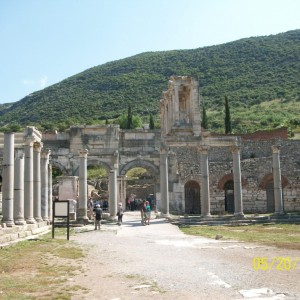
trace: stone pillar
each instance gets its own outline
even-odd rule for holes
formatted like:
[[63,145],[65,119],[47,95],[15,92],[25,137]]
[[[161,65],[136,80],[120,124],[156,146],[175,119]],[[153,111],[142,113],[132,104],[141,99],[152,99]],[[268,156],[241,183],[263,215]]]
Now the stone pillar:
[[234,202],[235,210],[234,215],[237,216],[244,216],[243,210],[242,193],[241,175],[240,160],[240,147],[238,146],[232,146],[231,149],[233,156],[233,169],[234,189]]
[[53,189],[52,184],[53,186],[52,179],[52,165],[50,164],[48,164],[48,215],[50,222],[52,219],[52,204],[53,202],[52,197],[53,199],[52,191]]
[[125,210],[127,204],[126,203],[125,198],[126,200],[126,181],[125,176],[118,176],[118,184],[119,188],[118,199],[117,201],[122,203]]
[[111,216],[112,217],[116,216],[117,210],[117,173],[115,169],[113,170],[111,170],[109,176],[109,212]]
[[83,221],[84,224],[88,221],[87,210],[87,158],[88,150],[84,149],[86,150],[81,150],[79,153],[80,160],[79,171],[79,204],[78,219],[79,221]]
[[41,154],[42,144],[38,142],[34,142],[33,147],[33,169],[34,167],[33,176],[33,189],[34,213],[34,217],[37,222],[41,222],[42,221],[41,212]]
[[[49,160],[49,156],[51,152],[50,150],[43,150],[41,156],[41,211],[42,219],[47,222],[49,222],[49,210],[48,195],[49,193],[48,188],[49,190],[48,181],[49,177],[48,170]],[[52,207],[49,208],[52,209]]]
[[201,215],[205,217],[207,217],[211,216],[210,211],[210,201],[209,180],[209,174],[208,155],[208,151],[209,147],[203,146],[201,148],[200,146],[201,162],[201,190],[200,188],[201,194]]
[[14,223],[13,210],[14,205],[13,200],[14,196],[13,191],[14,193],[14,133],[6,132],[4,135],[4,147],[3,156],[2,189],[2,211],[3,217],[2,222],[6,224],[6,226],[11,227],[15,225]]
[[36,222],[33,216],[34,212],[33,207],[33,148],[34,140],[30,137],[29,137],[25,139],[25,166],[24,187],[24,216],[27,224],[32,224],[36,223]]
[[281,175],[280,162],[280,146],[276,145],[274,145],[273,147],[272,145],[273,159],[273,171],[274,189],[275,209],[275,214],[282,214],[284,213],[283,208],[282,189]]
[[161,148],[160,153],[160,183],[161,195],[160,206],[161,212],[167,216],[168,214],[169,216],[169,198],[168,179],[168,153],[166,149],[165,148]]
[[16,225],[25,225],[26,223],[25,219],[24,218],[24,155],[23,151],[20,151],[16,153],[15,163],[14,180],[14,220]]

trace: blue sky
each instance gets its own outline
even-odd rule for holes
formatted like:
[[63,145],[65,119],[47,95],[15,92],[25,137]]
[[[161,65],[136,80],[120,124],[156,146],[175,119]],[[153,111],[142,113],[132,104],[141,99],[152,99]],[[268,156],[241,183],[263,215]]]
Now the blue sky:
[[107,62],[124,58],[147,51],[159,51],[181,49],[191,49],[224,43],[248,37],[276,34],[300,28],[300,0],[137,0],[0,0],[0,103],[6,103],[18,101],[32,92],[42,89],[87,69]]

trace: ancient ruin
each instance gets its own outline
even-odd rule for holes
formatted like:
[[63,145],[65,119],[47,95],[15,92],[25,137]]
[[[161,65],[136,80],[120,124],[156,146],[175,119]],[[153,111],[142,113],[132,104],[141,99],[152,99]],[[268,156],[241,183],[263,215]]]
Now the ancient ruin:
[[109,214],[115,216],[118,202],[123,202],[124,206],[127,193],[127,182],[126,173],[132,168],[143,167],[152,175],[152,191],[154,195],[156,208],[164,214],[196,214],[205,217],[229,214],[242,218],[245,213],[280,213],[300,211],[300,154],[298,150],[300,141],[288,139],[285,129],[240,136],[211,134],[201,128],[199,89],[198,83],[194,78],[185,76],[172,76],[169,81],[168,90],[164,92],[160,101],[160,110],[161,130],[141,129],[121,130],[118,125],[96,126],[72,126],[65,132],[46,133],[42,134],[32,127],[27,127],[24,133],[5,133],[0,137],[1,159],[1,167],[2,225],[11,226],[51,220],[52,194],[52,168],[58,169],[63,176],[58,177],[59,200],[76,200],[76,213],[78,221],[88,221],[87,204],[89,193],[87,185],[87,167],[100,166],[104,167],[109,175]]

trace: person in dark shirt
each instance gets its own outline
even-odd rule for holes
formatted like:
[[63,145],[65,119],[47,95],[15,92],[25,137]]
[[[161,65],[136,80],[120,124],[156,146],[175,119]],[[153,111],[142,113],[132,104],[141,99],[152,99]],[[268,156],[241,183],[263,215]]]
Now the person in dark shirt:
[[99,204],[97,204],[95,210],[94,208],[95,224],[95,230],[99,229],[100,230],[102,215],[102,210]]

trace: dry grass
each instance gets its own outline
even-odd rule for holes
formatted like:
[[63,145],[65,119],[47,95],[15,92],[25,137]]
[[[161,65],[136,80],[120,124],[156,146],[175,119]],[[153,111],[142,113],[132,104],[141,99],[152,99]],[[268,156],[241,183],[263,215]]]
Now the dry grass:
[[292,224],[262,224],[264,225],[230,226],[184,226],[180,229],[185,233],[191,235],[196,235],[203,236],[211,238],[215,238],[217,235],[221,235],[223,239],[228,239],[249,242],[264,244],[288,249],[293,249],[300,250],[300,225]]
[[39,239],[23,241],[8,247],[0,248],[0,299],[70,299],[75,292],[86,290],[78,286],[72,286],[72,279],[79,271],[82,272],[79,260],[85,256],[81,248],[61,236],[52,239],[49,235]]

